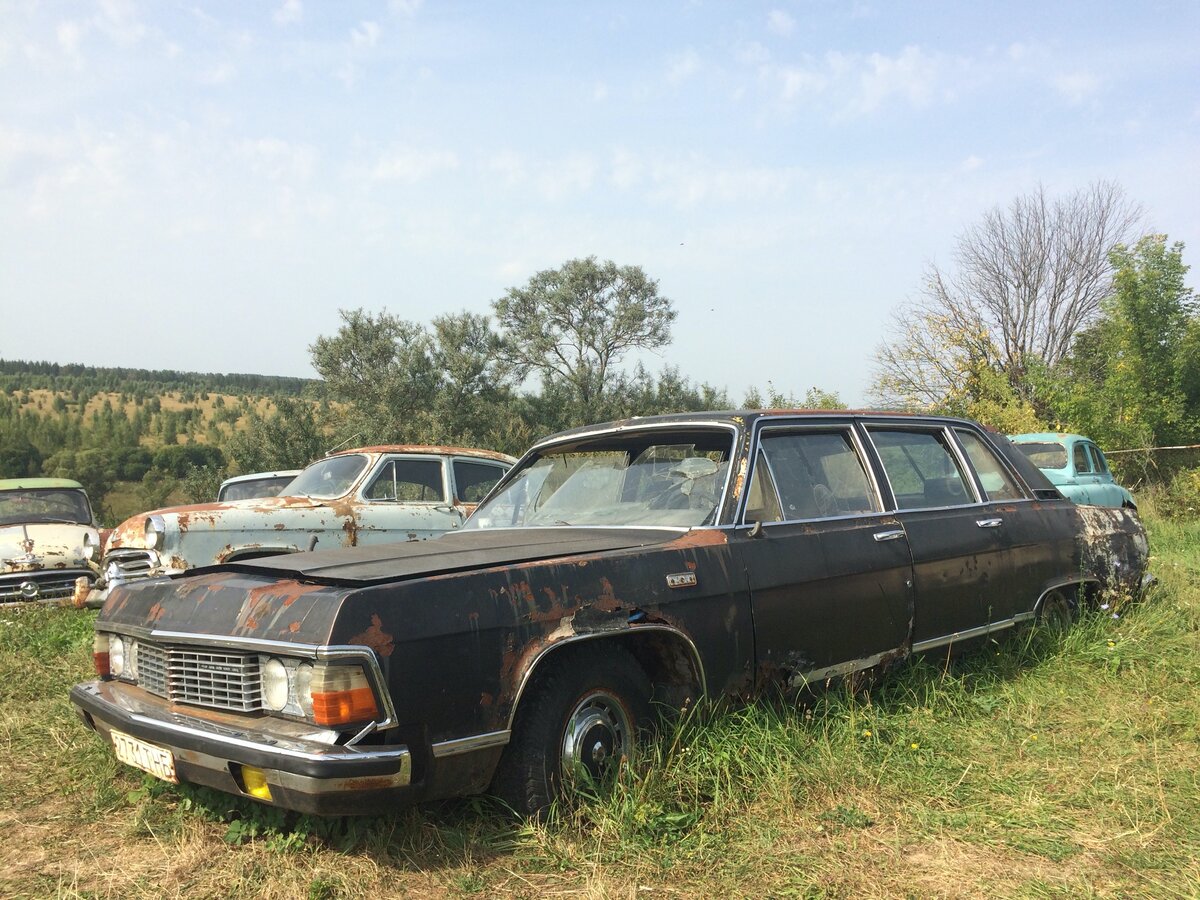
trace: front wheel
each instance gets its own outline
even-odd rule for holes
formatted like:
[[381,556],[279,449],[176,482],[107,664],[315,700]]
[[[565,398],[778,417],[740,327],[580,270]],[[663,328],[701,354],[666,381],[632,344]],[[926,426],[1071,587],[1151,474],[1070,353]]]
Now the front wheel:
[[634,748],[639,728],[649,721],[650,683],[643,670],[626,650],[606,642],[556,651],[537,672],[516,713],[511,739],[501,759],[493,785],[493,792],[520,814],[533,816],[544,812],[554,800],[569,795],[573,787],[601,783],[612,778]]
[[1038,627],[1048,632],[1060,634],[1066,632],[1071,627],[1074,617],[1074,607],[1068,598],[1061,592],[1056,590],[1048,594],[1041,603],[1038,614]]

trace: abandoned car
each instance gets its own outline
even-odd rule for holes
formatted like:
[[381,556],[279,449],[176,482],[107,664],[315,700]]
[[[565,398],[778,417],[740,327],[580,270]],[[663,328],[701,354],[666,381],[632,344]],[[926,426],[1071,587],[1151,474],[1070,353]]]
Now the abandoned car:
[[1079,504],[1137,509],[1131,493],[1115,481],[1102,451],[1092,440],[1081,435],[1062,433],[1030,433],[1010,436],[1018,449],[1028,457],[1058,489],[1067,498]]
[[524,814],[544,809],[575,778],[602,777],[628,752],[655,702],[675,707],[704,694],[745,699],[765,690],[796,689],[858,670],[888,667],[912,653],[964,643],[1041,617],[1062,624],[1105,589],[1139,591],[1147,570],[1146,535],[1133,512],[1071,505],[1007,439],[965,420],[875,414],[742,411],[636,419],[561,433],[532,447],[462,527],[430,541],[312,552],[215,566],[114,589],[95,623],[96,680],[75,686],[70,698],[85,723],[111,744],[120,760],[167,780],[196,783],[294,810],[339,814],[391,809],[404,802],[491,790]]
[[53,604],[72,603],[78,595],[82,597],[96,580],[100,538],[94,515],[83,486],[75,481],[53,478],[0,479],[0,606],[17,605],[34,602]]
[[216,498],[217,502],[263,498],[280,495],[285,487],[299,474],[301,470],[280,470],[282,471],[244,474],[225,479],[221,484]]
[[349,547],[384,542],[421,540],[460,527],[473,508],[516,460],[492,451],[447,447],[379,446],[337,452],[314,463],[288,482],[287,495],[175,507],[140,514],[123,522],[110,536],[102,562],[101,579],[85,600],[88,606],[99,607],[113,586],[153,576],[175,574],[195,567],[328,547]]

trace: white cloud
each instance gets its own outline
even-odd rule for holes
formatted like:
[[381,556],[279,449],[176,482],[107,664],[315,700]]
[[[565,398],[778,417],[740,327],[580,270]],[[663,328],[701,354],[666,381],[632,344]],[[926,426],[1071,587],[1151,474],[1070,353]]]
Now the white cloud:
[[505,186],[512,187],[522,183],[526,178],[526,168],[523,158],[517,153],[510,151],[504,151],[496,154],[484,163],[485,171],[498,177],[503,182]]
[[359,26],[351,30],[351,36],[352,42],[355,46],[364,47],[374,47],[378,42],[381,32],[381,28],[377,23],[370,21],[362,21]]
[[302,20],[304,13],[302,0],[286,0],[283,4],[274,11],[273,16],[273,20],[279,25],[284,26],[296,23]]
[[682,53],[675,56],[669,61],[666,75],[668,82],[674,85],[680,84],[698,72],[700,68],[700,59],[698,54],[690,48]]
[[959,169],[964,172],[970,172],[980,169],[984,164],[984,160],[973,154],[969,156],[960,164]]
[[1057,76],[1052,81],[1054,88],[1071,103],[1081,103],[1096,93],[1100,86],[1098,78],[1090,73],[1082,71]]
[[613,154],[610,178],[611,183],[618,188],[624,190],[632,187],[641,180],[643,169],[641,162],[636,155],[620,147]]
[[198,79],[201,84],[212,86],[221,86],[230,83],[236,75],[237,69],[231,62],[224,62],[211,67],[199,74]]
[[283,140],[271,138],[241,141],[234,148],[237,155],[250,163],[252,170],[272,180],[309,180],[314,173],[316,161],[316,151],[307,145],[293,145]]
[[776,76],[780,82],[780,96],[786,102],[790,102],[803,95],[821,93],[828,84],[828,77],[812,70],[795,67],[785,66],[776,69]]
[[372,178],[379,181],[402,181],[408,183],[416,183],[442,172],[456,170],[459,166],[459,160],[454,152],[437,150],[419,150],[403,147],[379,159],[371,173]]
[[609,87],[603,82],[597,82],[593,88],[592,96],[594,101],[599,102],[605,101],[609,95]]
[[765,65],[771,58],[770,51],[758,42],[751,41],[749,42],[740,42],[735,46],[734,53],[735,59],[742,64],[756,66]]
[[413,16],[419,11],[423,4],[423,0],[390,0],[389,7],[394,14],[405,16]]
[[915,106],[925,106],[931,98],[940,71],[936,60],[922,52],[919,47],[909,45],[897,57],[888,57],[877,53],[870,56],[860,80],[860,93],[851,106],[861,112],[872,112],[893,96],[903,97]]
[[595,179],[596,165],[588,156],[577,155],[549,164],[543,168],[537,180],[538,188],[543,197],[549,200],[560,200],[572,194],[581,193],[590,189]]
[[95,25],[112,40],[121,46],[131,46],[141,41],[147,32],[146,26],[137,18],[133,4],[124,0],[100,0],[100,14],[94,18]]
[[84,26],[75,21],[64,21],[59,23],[56,29],[56,36],[59,46],[63,53],[71,59],[76,69],[81,68],[84,61],[79,49],[84,33]]
[[775,34],[786,37],[791,35],[794,31],[796,22],[794,18],[784,10],[778,9],[772,9],[768,15],[768,28]]

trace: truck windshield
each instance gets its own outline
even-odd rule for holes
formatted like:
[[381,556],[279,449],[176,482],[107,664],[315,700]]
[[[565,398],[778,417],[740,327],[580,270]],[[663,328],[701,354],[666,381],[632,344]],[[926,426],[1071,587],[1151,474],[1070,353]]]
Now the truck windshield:
[[590,438],[549,447],[525,461],[512,478],[467,521],[466,528],[561,526],[654,526],[687,527],[714,523],[728,475],[733,433],[725,430],[691,431],[662,431],[617,434]]

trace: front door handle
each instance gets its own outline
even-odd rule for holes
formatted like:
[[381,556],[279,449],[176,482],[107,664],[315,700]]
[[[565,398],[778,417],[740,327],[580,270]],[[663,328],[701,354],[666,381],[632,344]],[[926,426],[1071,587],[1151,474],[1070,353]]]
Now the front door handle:
[[977,526],[981,528],[994,528],[999,527],[1003,524],[1003,520],[1000,518],[991,518],[987,519],[981,519],[976,522]]
[[881,542],[895,540],[904,537],[905,533],[903,529],[890,530],[874,533],[873,537],[876,542]]

